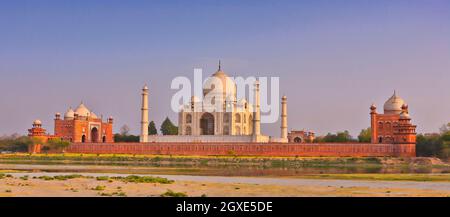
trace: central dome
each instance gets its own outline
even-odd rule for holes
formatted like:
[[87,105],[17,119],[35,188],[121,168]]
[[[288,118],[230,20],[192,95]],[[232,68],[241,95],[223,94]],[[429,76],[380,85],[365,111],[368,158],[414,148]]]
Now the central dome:
[[395,93],[397,92],[394,92],[393,96],[392,96],[385,102],[384,107],[384,113],[387,114],[401,114],[402,110],[402,107],[405,103],[406,102]]
[[88,108],[82,103],[76,108],[75,113],[79,115],[78,116],[82,117],[86,117],[90,116],[90,112]]
[[203,87],[203,95],[206,96],[207,94],[211,94],[215,96],[220,95],[221,95],[223,100],[228,99],[236,99],[236,85],[233,79],[230,78],[225,72],[220,69],[220,65],[219,64],[219,69],[210,77],[204,82]]

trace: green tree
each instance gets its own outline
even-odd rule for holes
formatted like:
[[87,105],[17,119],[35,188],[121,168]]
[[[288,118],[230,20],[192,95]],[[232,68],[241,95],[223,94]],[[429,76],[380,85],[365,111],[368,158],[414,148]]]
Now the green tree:
[[177,135],[178,133],[178,127],[173,124],[167,116],[166,118],[163,122],[160,129],[162,134],[165,135]]
[[416,140],[416,152],[417,156],[422,157],[438,157],[440,156],[441,148],[443,143],[441,135],[436,133],[437,134],[429,134],[425,135],[421,134],[417,135]]
[[117,133],[115,134],[114,135],[114,142],[139,142],[139,136],[131,135],[125,135]]
[[371,142],[371,128],[369,127],[370,128],[362,129],[359,135],[358,136],[358,141],[361,143],[367,143]]
[[0,151],[24,152],[28,151],[28,146],[32,144],[42,144],[42,140],[37,138],[33,138],[26,136],[12,135],[10,136],[4,136],[0,138]]
[[51,139],[50,141],[49,139],[45,145],[46,146],[50,149],[53,150],[63,150],[69,146],[70,144],[70,142],[65,140],[59,139]]
[[345,130],[347,131],[337,132],[336,134],[328,133],[326,136],[320,137],[317,138],[317,142],[320,143],[340,143],[353,142],[357,141],[350,135],[349,131]]
[[444,159],[449,159],[450,157],[450,132],[447,132],[441,136],[442,142],[440,153],[440,157]]
[[151,121],[149,124],[148,129],[148,134],[151,135],[157,135],[157,131],[156,126],[154,122],[155,121]]

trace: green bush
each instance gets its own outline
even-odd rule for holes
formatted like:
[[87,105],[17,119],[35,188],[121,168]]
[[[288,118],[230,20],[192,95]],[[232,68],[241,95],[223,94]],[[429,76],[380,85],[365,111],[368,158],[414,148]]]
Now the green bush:
[[23,180],[28,180],[29,176],[27,175],[23,176],[19,178]]
[[109,177],[107,176],[100,176],[96,177],[96,180],[99,181],[105,181],[109,180]]
[[78,174],[73,174],[69,175],[62,175],[54,176],[54,179],[59,180],[64,180],[62,181],[69,179],[79,178],[83,178],[83,176]]
[[160,195],[162,196],[160,197],[187,197],[187,194],[186,194],[182,192],[175,192],[169,189],[164,193]]
[[105,190],[106,187],[105,186],[101,186],[99,185],[94,188],[92,188],[92,190],[101,191]]
[[144,176],[128,175],[130,176],[122,177],[111,177],[112,179],[126,182],[139,183],[156,183],[167,184],[171,184],[175,181],[160,177]]
[[47,181],[52,180],[54,180],[54,178],[50,176],[41,176],[39,177],[38,178],[38,179],[42,179]]

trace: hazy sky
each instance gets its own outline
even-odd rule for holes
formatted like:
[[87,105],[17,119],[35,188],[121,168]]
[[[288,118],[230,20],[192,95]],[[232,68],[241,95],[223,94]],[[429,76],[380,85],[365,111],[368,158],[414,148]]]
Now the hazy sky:
[[[202,67],[207,75],[215,72],[218,59],[222,59],[222,68],[231,76],[237,75],[280,76],[281,92],[288,96],[289,128],[312,130],[320,134],[350,129],[355,136],[361,129],[369,126],[369,106],[374,103],[380,108],[394,90],[409,104],[411,115],[420,132],[434,132],[443,124],[450,121],[450,0],[399,1],[395,0],[383,1],[260,1],[99,1],[26,1],[0,1],[0,134],[25,133],[34,119],[41,119],[45,127],[53,134],[54,112],[64,113],[70,106],[75,107],[82,101],[98,115],[115,117],[115,132],[124,124],[129,125],[133,133],[138,133],[140,116],[140,88],[148,82],[150,90],[150,117],[159,125],[167,115],[176,123],[177,115],[170,110],[170,98],[176,92],[170,89],[171,80],[178,75],[192,77],[194,67]],[[279,136],[279,124],[263,125],[263,133]]]

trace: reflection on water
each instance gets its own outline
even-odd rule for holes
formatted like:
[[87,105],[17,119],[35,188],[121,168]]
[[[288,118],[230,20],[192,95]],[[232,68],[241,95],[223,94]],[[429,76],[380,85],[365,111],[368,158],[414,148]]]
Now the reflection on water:
[[29,162],[27,164],[21,162],[18,170],[23,170],[37,172],[66,172],[71,173],[82,172],[105,173],[123,173],[146,174],[186,175],[202,175],[225,176],[295,176],[309,174],[347,174],[370,173],[450,173],[448,168],[417,167],[399,166],[365,165],[316,166],[287,167],[277,166],[252,166],[230,165],[191,165],[183,164],[179,165],[169,164],[155,164],[157,165],[148,164],[144,165],[140,164],[109,163],[107,164],[103,163],[87,164],[86,162],[80,163],[73,162],[57,163],[51,162],[34,164]]

